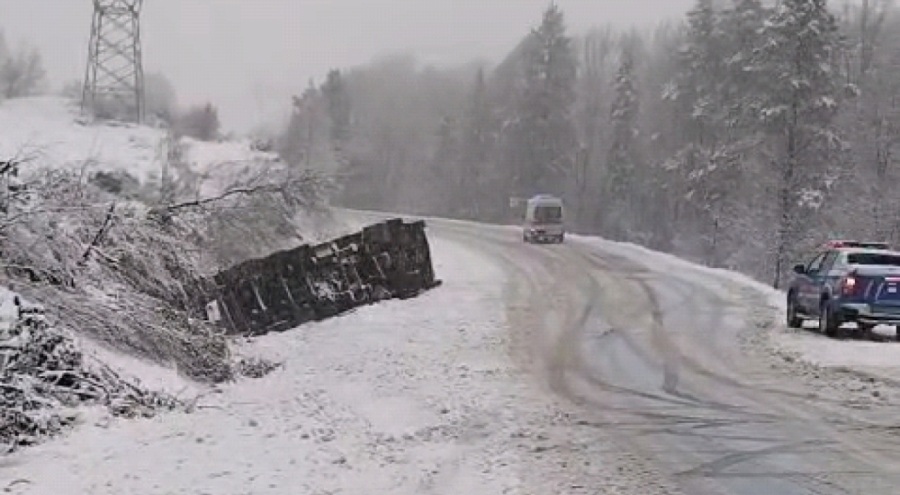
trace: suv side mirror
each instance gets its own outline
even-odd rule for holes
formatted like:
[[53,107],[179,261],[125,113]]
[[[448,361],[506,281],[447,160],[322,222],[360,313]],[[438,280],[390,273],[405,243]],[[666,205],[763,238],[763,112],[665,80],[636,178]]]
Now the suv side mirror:
[[798,274],[802,275],[806,273],[806,269],[804,265],[802,264],[798,264],[793,267],[793,271],[797,274]]

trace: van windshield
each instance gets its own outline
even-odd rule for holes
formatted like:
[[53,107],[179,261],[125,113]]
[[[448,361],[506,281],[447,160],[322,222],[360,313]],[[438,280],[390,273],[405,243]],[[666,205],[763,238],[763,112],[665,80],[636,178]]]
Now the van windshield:
[[539,223],[555,224],[562,223],[562,208],[558,206],[536,206],[534,213],[534,222]]

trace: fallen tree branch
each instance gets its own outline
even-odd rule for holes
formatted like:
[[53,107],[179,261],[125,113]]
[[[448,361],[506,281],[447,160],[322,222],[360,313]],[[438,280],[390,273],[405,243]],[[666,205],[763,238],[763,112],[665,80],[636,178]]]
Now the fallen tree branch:
[[0,175],[3,175],[11,171],[12,169],[20,164],[20,162],[14,159],[4,161],[0,161]]
[[200,207],[225,200],[233,196],[243,195],[248,196],[264,193],[279,193],[284,191],[288,188],[312,184],[316,182],[316,177],[309,176],[284,183],[268,183],[251,186],[234,187],[216,196],[187,201],[157,208],[150,211],[155,212],[162,210],[169,213],[182,209],[194,207]]
[[251,187],[242,187],[231,189],[217,196],[188,201],[170,205],[163,207],[168,212],[172,212],[181,209],[193,207],[198,207],[224,200],[232,196],[239,195],[252,195],[257,193],[266,192],[269,190],[274,189],[274,185],[268,184]]
[[88,248],[94,253],[98,255],[102,258],[107,262],[111,264],[115,264],[119,263],[119,260],[107,254],[97,247],[96,246],[92,246]]
[[111,227],[114,215],[116,204],[114,201],[110,205],[106,216],[103,223],[86,249],[79,264],[80,267],[87,262],[92,251],[96,249],[99,244],[103,239]]

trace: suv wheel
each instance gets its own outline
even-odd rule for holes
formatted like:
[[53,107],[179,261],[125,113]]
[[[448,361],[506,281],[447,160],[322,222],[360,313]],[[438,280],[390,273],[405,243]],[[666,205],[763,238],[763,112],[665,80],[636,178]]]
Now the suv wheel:
[[803,323],[804,319],[798,316],[797,312],[796,303],[794,299],[796,296],[792,293],[788,295],[787,304],[786,321],[788,327],[796,329],[802,328]]
[[875,340],[874,325],[870,324],[862,323],[857,323],[857,333],[860,338],[871,340]]
[[838,336],[838,331],[841,323],[836,319],[828,307],[827,301],[822,301],[819,313],[819,328],[822,333],[829,337],[833,338]]

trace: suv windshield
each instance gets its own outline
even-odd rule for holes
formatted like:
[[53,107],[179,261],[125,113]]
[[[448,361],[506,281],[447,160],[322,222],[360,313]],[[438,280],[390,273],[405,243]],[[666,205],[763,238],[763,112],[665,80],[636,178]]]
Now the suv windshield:
[[558,206],[539,206],[535,208],[534,217],[534,221],[537,223],[561,223],[562,219],[562,208]]
[[867,265],[885,265],[900,266],[900,255],[882,253],[864,252],[859,252],[857,253],[849,253],[847,256],[847,260],[848,264]]

